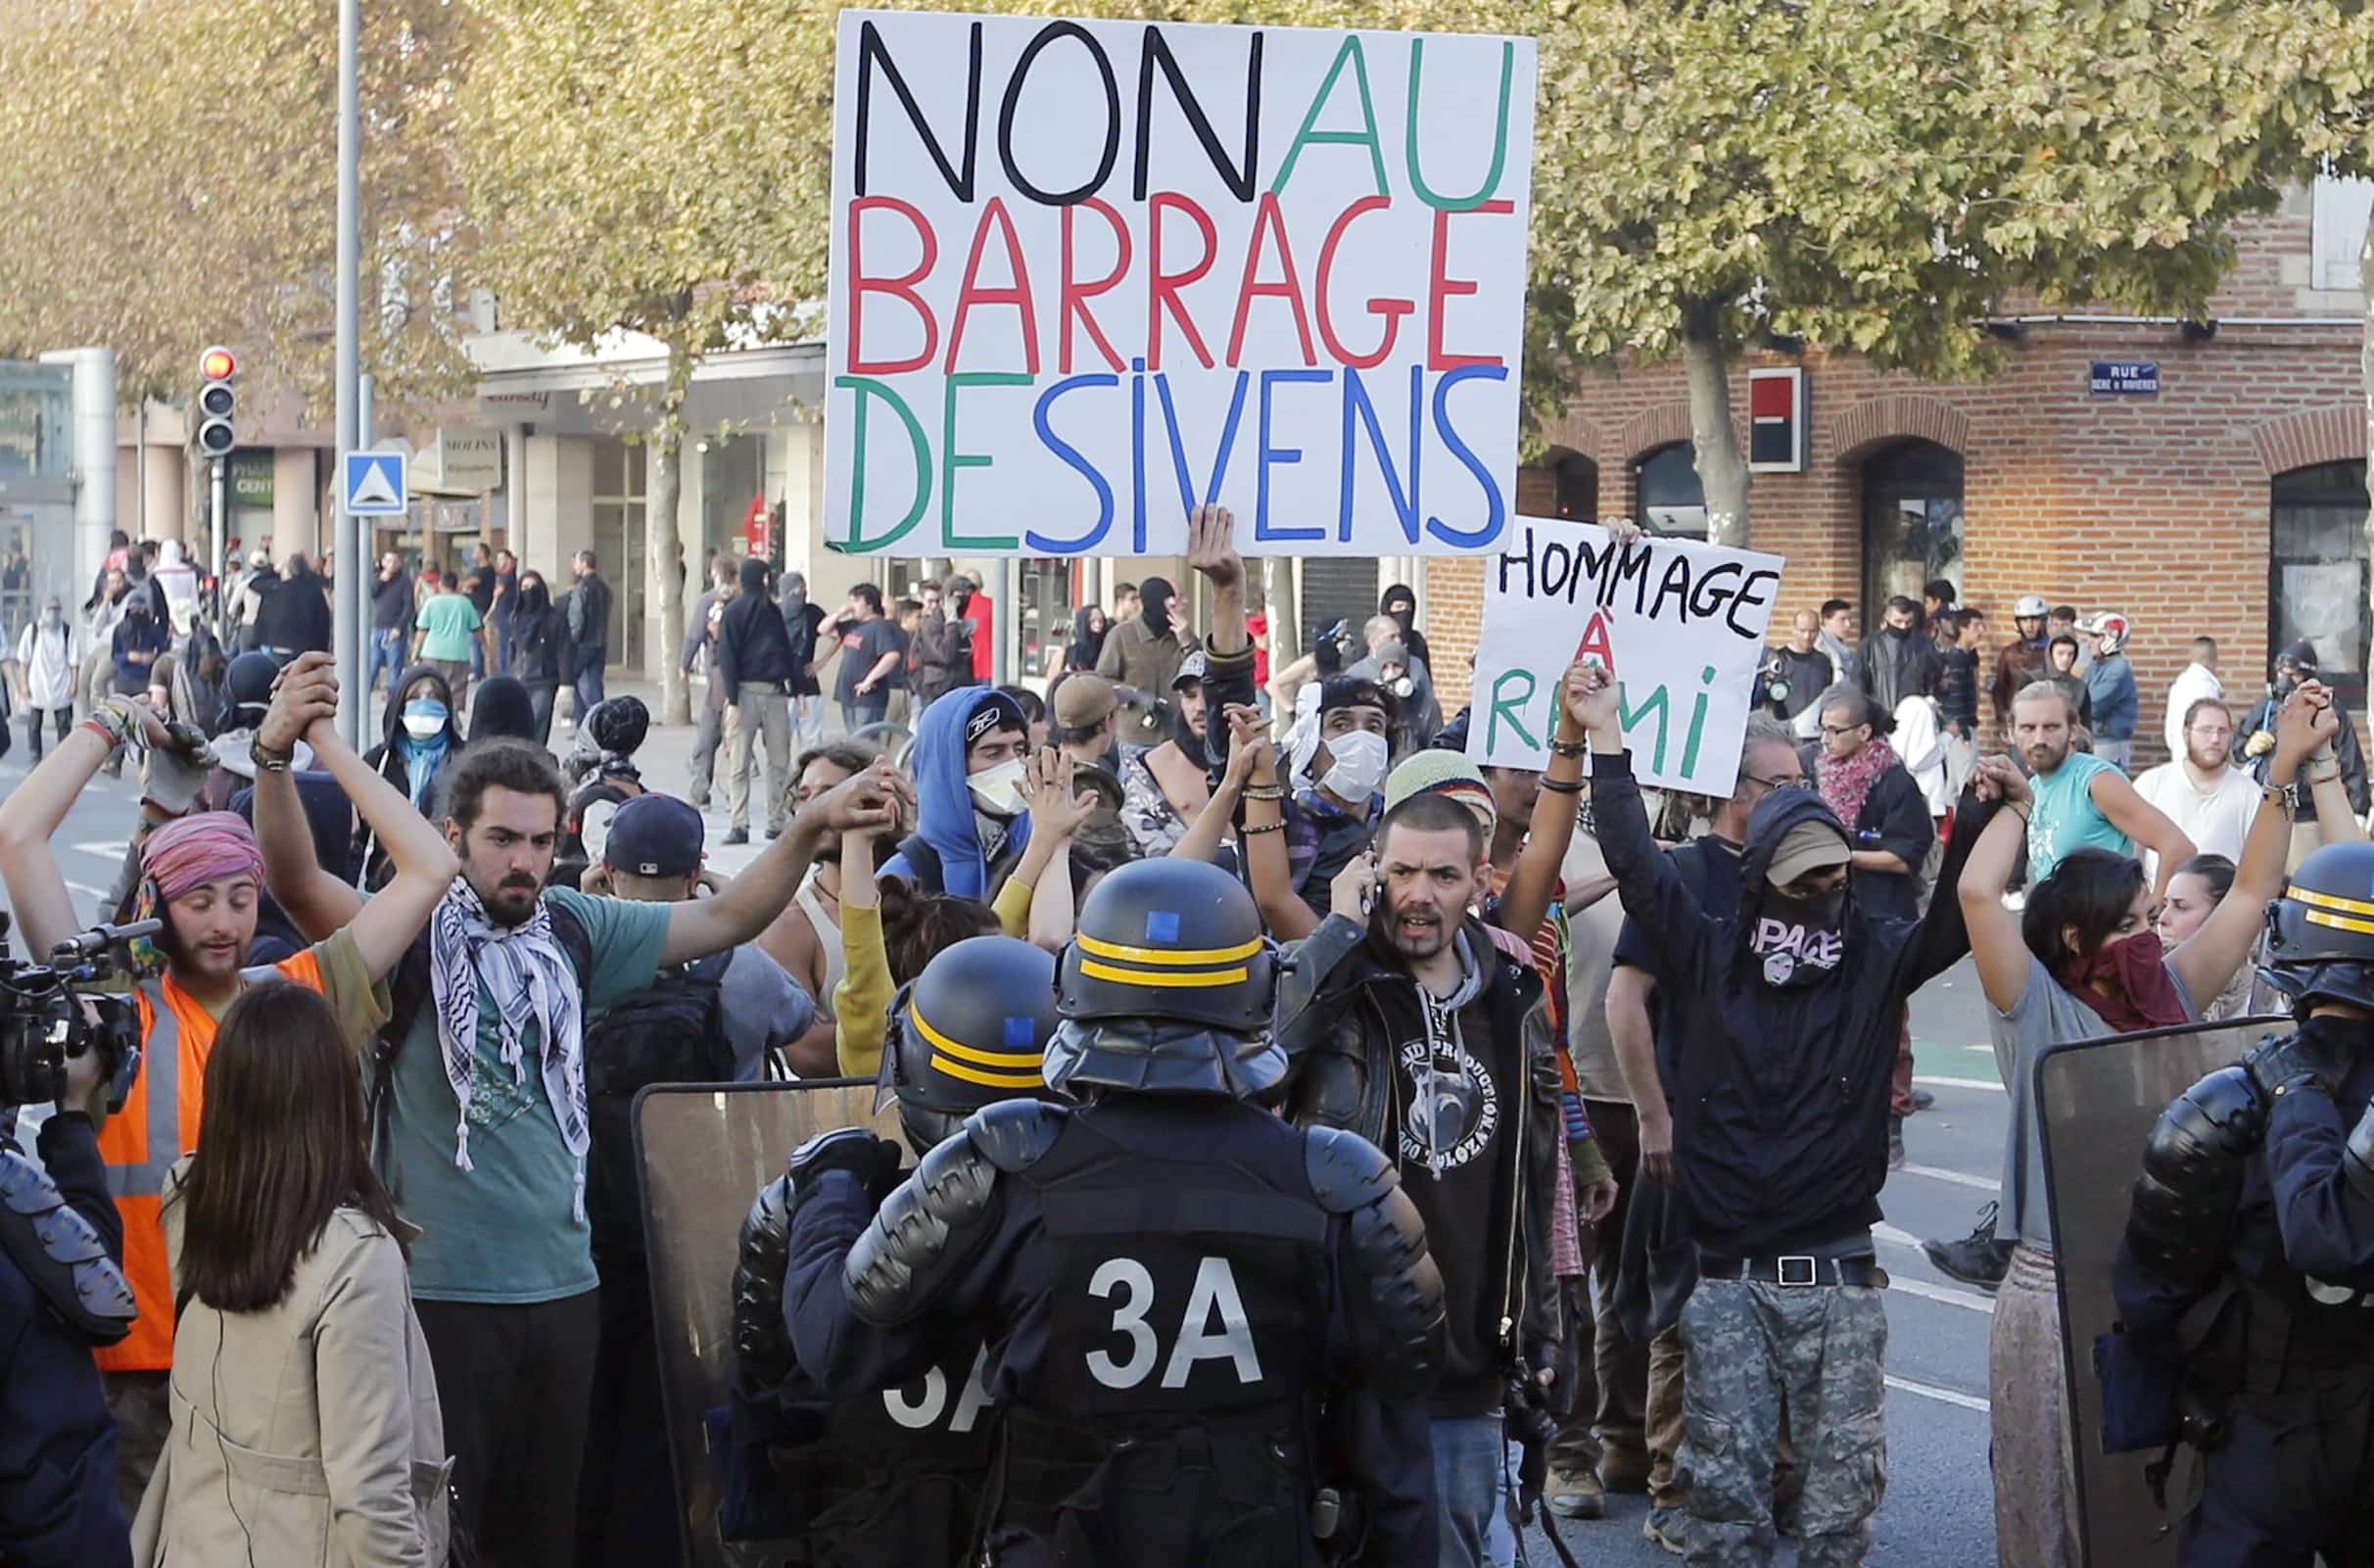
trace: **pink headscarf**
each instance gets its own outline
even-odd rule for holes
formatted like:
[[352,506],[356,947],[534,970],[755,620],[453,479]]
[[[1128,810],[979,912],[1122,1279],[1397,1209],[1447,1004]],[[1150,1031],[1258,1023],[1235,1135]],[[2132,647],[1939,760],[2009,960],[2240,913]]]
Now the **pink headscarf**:
[[166,825],[155,832],[141,850],[143,878],[161,906],[211,882],[241,876],[253,877],[260,890],[265,881],[260,848],[249,825],[233,812],[217,811],[193,814]]

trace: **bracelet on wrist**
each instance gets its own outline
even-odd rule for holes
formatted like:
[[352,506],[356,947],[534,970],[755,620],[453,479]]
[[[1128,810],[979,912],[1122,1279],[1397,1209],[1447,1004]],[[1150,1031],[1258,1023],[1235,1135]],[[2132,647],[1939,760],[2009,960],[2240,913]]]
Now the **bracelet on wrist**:
[[1589,739],[1572,741],[1553,736],[1549,742],[1548,748],[1552,756],[1579,759],[1586,757],[1589,751]]
[[1249,835],[1283,832],[1286,825],[1282,820],[1264,824],[1241,824],[1238,829],[1240,835]]
[[1246,785],[1241,792],[1242,798],[1248,801],[1283,801],[1286,791],[1281,784],[1257,785]]
[[1554,779],[1544,776],[1540,781],[1540,787],[1550,792],[1567,795],[1580,795],[1584,788],[1584,784],[1581,780],[1565,781]]

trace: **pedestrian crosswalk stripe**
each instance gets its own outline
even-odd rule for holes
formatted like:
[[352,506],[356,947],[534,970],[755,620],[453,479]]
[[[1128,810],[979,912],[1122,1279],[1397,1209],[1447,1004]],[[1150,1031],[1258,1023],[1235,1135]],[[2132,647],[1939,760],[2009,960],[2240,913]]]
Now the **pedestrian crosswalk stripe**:
[[1903,1173],[1989,1192],[1999,1192],[2000,1184],[1997,1179],[1974,1175],[1948,1168],[1924,1164],[1909,1164],[1900,1167]]
[[1990,1413],[1990,1404],[1985,1399],[1931,1385],[1886,1374],[1884,1381],[1887,1387],[1916,1396],[1940,1402],[1981,1413]]
[[1918,1085],[1985,1090],[1998,1093],[2005,1092],[2003,1084],[1990,1080],[1946,1076],[1917,1074],[1912,1081]]

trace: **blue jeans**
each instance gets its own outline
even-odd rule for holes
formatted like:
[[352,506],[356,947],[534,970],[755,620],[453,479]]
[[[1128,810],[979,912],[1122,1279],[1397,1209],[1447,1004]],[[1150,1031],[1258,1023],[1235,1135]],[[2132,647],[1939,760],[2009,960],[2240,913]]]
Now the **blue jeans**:
[[1496,1415],[1436,1419],[1431,1424],[1434,1464],[1441,1515],[1439,1561],[1441,1568],[1512,1568],[1517,1559],[1517,1540],[1510,1512],[1510,1489],[1501,1417]]
[[376,629],[373,633],[371,664],[365,691],[377,688],[381,667],[387,669],[390,694],[395,695],[395,685],[401,678],[404,667],[407,634],[401,630]]
[[605,651],[602,647],[576,649],[573,685],[576,697],[575,717],[580,724],[594,706],[604,700]]

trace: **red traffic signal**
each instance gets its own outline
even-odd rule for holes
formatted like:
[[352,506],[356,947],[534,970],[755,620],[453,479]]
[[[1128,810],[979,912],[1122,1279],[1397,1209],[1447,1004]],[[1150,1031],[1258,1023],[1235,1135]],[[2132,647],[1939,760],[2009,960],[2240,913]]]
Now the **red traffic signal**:
[[214,346],[207,349],[202,353],[200,364],[202,377],[208,380],[224,380],[235,376],[238,367],[235,356],[226,347]]

